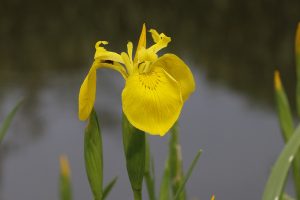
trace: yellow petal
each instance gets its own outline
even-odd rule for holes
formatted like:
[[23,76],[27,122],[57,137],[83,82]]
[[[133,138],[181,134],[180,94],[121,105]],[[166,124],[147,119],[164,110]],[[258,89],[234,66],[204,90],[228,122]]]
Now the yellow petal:
[[96,93],[96,67],[94,66],[92,66],[89,72],[81,86],[79,94],[79,119],[82,120],[86,120],[89,116],[91,112],[94,105]]
[[150,29],[149,32],[150,32],[154,42],[157,43],[159,42],[160,38],[160,36],[158,32],[154,29]]
[[157,67],[152,70],[151,72],[142,74],[136,73],[133,74],[128,77],[125,87],[122,93],[122,101],[123,111],[131,124],[141,130],[154,135],[160,135],[162,136],[171,128],[178,118],[183,105],[179,84],[161,68]]
[[173,54],[166,54],[162,56],[155,62],[152,65],[153,68],[157,67],[161,67],[162,68],[174,78],[179,84],[181,89],[182,97],[184,101],[187,100],[190,95],[195,89],[195,83],[193,75],[189,68],[180,58]]
[[96,51],[94,57],[95,60],[108,60],[116,62],[123,63],[122,57],[118,54],[114,52],[108,51],[102,46],[100,45],[105,45],[109,43],[106,41],[98,41],[95,45]]
[[136,50],[136,54],[134,58],[134,62],[136,62],[138,58],[138,52],[139,52],[141,48],[146,48],[146,26],[144,22],[142,29],[139,40],[138,45]]
[[148,32],[151,32],[152,36],[153,39],[156,44],[152,45],[149,49],[151,51],[155,53],[156,53],[162,49],[166,47],[167,47],[168,44],[171,40],[171,38],[167,36],[163,33],[159,34],[158,33],[156,30],[152,29]]
[[153,62],[153,61],[157,60],[158,57],[157,54],[152,51],[148,49],[143,48],[141,49],[140,50],[138,56],[138,61],[140,62],[149,61]]
[[122,58],[126,67],[128,74],[131,74],[133,71],[133,65],[128,54],[124,52],[122,52],[121,55]]
[[128,42],[127,45],[127,52],[131,62],[132,60],[133,62],[132,56],[133,50],[133,46],[132,42]]

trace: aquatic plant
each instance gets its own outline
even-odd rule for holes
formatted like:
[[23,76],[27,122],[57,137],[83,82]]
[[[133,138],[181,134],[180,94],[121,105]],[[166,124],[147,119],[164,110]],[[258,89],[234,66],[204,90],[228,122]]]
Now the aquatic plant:
[[10,125],[15,115],[23,103],[23,100],[21,100],[18,102],[17,103],[6,117],[0,127],[0,143],[1,143],[4,137],[7,132]]
[[[150,30],[154,44],[147,48],[146,41],[146,27],[144,23],[134,57],[133,56],[133,43],[128,41],[127,48],[127,52],[117,53],[106,50],[103,46],[109,42],[103,41],[96,42],[96,50],[93,63],[88,73],[81,86],[79,94],[79,119],[89,121],[85,131],[84,144],[85,167],[90,186],[95,200],[100,200],[105,199],[107,195],[111,190],[116,181],[116,177],[105,187],[103,187],[103,162],[102,139],[100,125],[96,112],[93,108],[96,97],[96,70],[103,67],[113,69],[119,72],[125,80],[125,86],[122,93],[122,107],[123,111],[122,126],[124,152],[126,160],[127,171],[133,194],[134,200],[141,200],[143,183],[144,177],[150,200],[160,199],[161,200],[183,200],[187,199],[185,189],[185,185],[191,174],[201,154],[201,149],[196,155],[186,174],[183,169],[181,151],[179,140],[178,119],[184,103],[195,89],[195,84],[193,75],[189,68],[177,55],[167,53],[159,57],[158,51],[166,47],[172,39],[163,33],[159,34],[155,29]],[[150,153],[150,147],[146,133],[153,135],[163,136],[170,131],[169,153],[166,163],[159,194],[159,198],[157,198],[154,176],[153,160]]]
[[[288,174],[290,168],[292,168],[295,191],[296,195],[295,199],[300,200],[300,154],[299,150],[300,144],[300,124],[295,128],[293,116],[286,93],[281,80],[279,71],[275,71],[274,75],[274,79],[275,97],[277,105],[278,116],[283,138],[286,144],[273,167],[265,188],[262,200],[279,200],[284,199],[289,200],[294,199],[285,193],[284,188],[285,184]],[[297,85],[296,94],[298,117],[300,117],[300,24],[299,22],[296,35],[295,44],[296,69],[297,73]]]

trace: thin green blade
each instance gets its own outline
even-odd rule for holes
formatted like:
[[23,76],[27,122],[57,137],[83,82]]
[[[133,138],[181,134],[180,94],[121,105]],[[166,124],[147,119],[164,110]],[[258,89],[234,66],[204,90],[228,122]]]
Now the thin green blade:
[[262,200],[273,200],[280,199],[282,194],[286,178],[288,174],[289,169],[293,160],[299,149],[300,143],[300,126],[298,126],[285,146],[273,167],[265,188]]
[[188,170],[188,171],[183,181],[179,187],[174,199],[175,200],[177,200],[180,196],[180,195],[183,191],[187,182],[193,171],[193,170],[197,163],[202,153],[202,150],[199,150],[194,159]]
[[171,196],[170,195],[170,185],[171,187],[170,179],[171,181],[170,176],[170,171],[169,160],[166,161],[168,162],[166,162],[164,171],[161,184],[160,189],[160,195],[159,199],[162,200],[170,200]]
[[[169,156],[170,176],[171,180],[172,196],[175,196],[180,186],[183,182],[184,173],[183,172],[182,162],[181,147],[179,141],[179,139],[178,122],[176,122],[172,128],[171,133],[169,145]],[[185,191],[184,187],[182,190],[183,190],[178,198],[180,199],[178,200],[185,200],[186,198]]]
[[87,175],[92,192],[95,200],[102,200],[103,195],[102,191],[103,183],[103,166],[102,143],[102,138],[100,128],[97,117],[96,113],[93,109],[90,116],[88,125],[85,131],[84,142],[84,150],[85,166]]
[[0,128],[0,143],[1,143],[11,123],[18,109],[19,109],[23,102],[23,100],[20,100],[11,111],[7,116],[4,121]]
[[300,23],[298,23],[295,39],[295,52],[296,70],[297,80],[296,89],[296,93],[297,111],[299,117],[300,115]]
[[106,199],[106,198],[110,192],[111,190],[114,186],[117,181],[118,178],[116,177],[104,188],[103,193],[103,200]]
[[153,169],[154,169],[153,160],[151,160],[151,158],[150,147],[149,142],[146,137],[146,152],[145,169],[145,179],[148,193],[149,197],[149,200],[154,200],[156,199],[155,194],[155,189],[154,174],[154,170],[150,170]]

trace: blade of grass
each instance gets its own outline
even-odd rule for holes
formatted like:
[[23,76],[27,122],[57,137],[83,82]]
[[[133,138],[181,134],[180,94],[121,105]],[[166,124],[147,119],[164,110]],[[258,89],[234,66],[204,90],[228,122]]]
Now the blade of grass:
[[16,113],[22,104],[23,103],[23,99],[21,100],[20,100],[10,112],[5,119],[3,123],[0,128],[0,145],[2,141],[12,121]]
[[191,175],[195,166],[196,166],[197,162],[199,159],[202,153],[202,150],[199,150],[194,159],[192,163],[189,168],[187,173],[183,180],[183,181],[179,187],[174,198],[174,200],[177,200],[185,187],[186,183]]
[[110,192],[111,190],[114,186],[117,181],[118,178],[116,177],[104,188],[103,193],[103,200],[106,199],[106,198]]
[[295,156],[299,149],[300,145],[300,125],[299,125],[294,132],[282,151],[271,171],[271,173],[267,182],[264,192],[262,200],[279,200],[282,196],[283,189],[288,172],[292,162],[293,161]]

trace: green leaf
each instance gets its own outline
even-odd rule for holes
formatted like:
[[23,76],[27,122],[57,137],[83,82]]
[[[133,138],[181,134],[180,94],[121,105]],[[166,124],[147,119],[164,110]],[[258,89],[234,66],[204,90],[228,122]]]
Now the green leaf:
[[[154,200],[156,199],[155,194],[155,189],[154,174],[154,169],[153,160],[151,160],[151,156],[149,143],[146,137],[146,152],[145,169],[145,177],[147,189],[149,197],[149,200]],[[153,170],[151,170],[152,168]]]
[[93,109],[90,116],[88,125],[85,131],[84,144],[84,151],[85,163],[86,171],[90,186],[95,200],[102,200],[103,195],[102,191],[103,187],[103,171],[102,138],[100,128],[97,117],[96,113]]
[[281,198],[286,178],[288,174],[289,169],[293,160],[299,149],[300,143],[300,126],[298,126],[285,146],[272,169],[271,173],[267,182],[263,196],[262,200],[276,200]]
[[134,199],[137,200],[142,199],[142,184],[145,171],[146,148],[145,145],[145,133],[142,131],[133,127],[127,119],[125,115],[123,113],[123,121],[122,125],[123,133],[123,139],[124,149],[126,161],[126,165],[129,178],[134,195]]
[[299,118],[300,116],[300,23],[298,23],[295,39],[295,52],[296,70],[297,80],[296,89],[296,93],[297,111]]
[[60,200],[71,200],[72,198],[71,182],[70,177],[70,169],[68,160],[66,156],[62,155],[60,158],[60,194]]
[[285,194],[284,193],[283,198],[282,200],[295,200],[295,199],[291,197],[287,194]]
[[190,167],[189,168],[187,173],[186,176],[185,176],[183,181],[179,187],[174,199],[175,200],[177,200],[180,196],[180,195],[183,191],[186,184],[186,183],[191,175],[195,166],[196,166],[198,160],[202,153],[202,150],[199,150],[194,159]]
[[[292,115],[289,103],[283,86],[281,82],[280,75],[278,71],[275,71],[274,77],[275,93],[275,98],[276,100],[279,119],[279,121],[282,132],[283,137],[286,143],[289,140],[293,133],[294,129],[294,127]],[[298,199],[300,199],[300,154],[298,153],[297,153],[293,162],[293,166],[292,168],[293,172],[293,176],[295,185],[295,189]]]
[[284,139],[286,140],[284,141],[288,141],[292,134],[294,130],[293,120],[289,103],[283,86],[281,82],[280,75],[278,71],[275,71],[274,75],[275,95],[276,102],[280,125]]
[[170,200],[171,196],[170,195],[170,184],[171,186],[170,179],[170,171],[169,160],[167,160],[167,162],[165,164],[164,174],[163,175],[161,184],[160,189],[160,198],[158,199],[163,200]]
[[114,186],[118,178],[116,177],[104,188],[103,195],[103,200],[106,199],[106,198],[110,192],[111,190]]
[[0,143],[1,143],[11,123],[18,109],[19,109],[23,102],[23,98],[22,100],[20,100],[10,112],[5,119],[3,123],[0,128]]
[[[169,145],[169,160],[171,183],[173,196],[175,196],[179,188],[183,181],[183,171],[182,162],[181,147],[179,143],[178,123],[175,123],[171,130],[171,133]],[[183,187],[183,192],[180,194],[179,199],[182,200],[186,199],[184,188]]]

